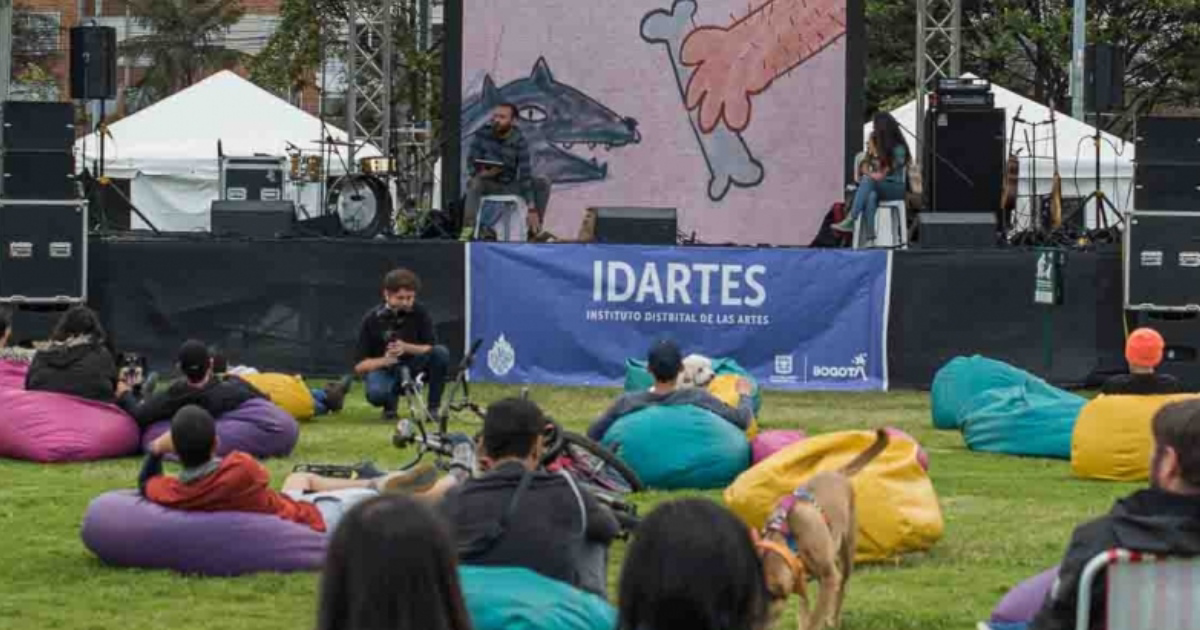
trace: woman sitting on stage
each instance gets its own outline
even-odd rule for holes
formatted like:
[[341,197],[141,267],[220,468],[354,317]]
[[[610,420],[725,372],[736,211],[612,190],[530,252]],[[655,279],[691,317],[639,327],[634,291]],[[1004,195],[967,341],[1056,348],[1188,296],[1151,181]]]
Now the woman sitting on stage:
[[834,230],[853,233],[855,222],[861,218],[867,220],[863,227],[869,240],[874,240],[874,214],[881,201],[901,200],[905,197],[907,168],[911,160],[909,149],[898,123],[890,114],[880,112],[873,119],[873,130],[870,137],[870,158],[868,171],[860,177],[851,209],[845,220],[832,226]]

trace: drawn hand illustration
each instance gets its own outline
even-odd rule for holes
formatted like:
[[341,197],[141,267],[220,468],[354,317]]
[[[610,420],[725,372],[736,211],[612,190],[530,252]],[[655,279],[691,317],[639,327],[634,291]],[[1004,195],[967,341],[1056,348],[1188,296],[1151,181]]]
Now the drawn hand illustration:
[[698,110],[700,129],[709,134],[722,119],[730,130],[739,132],[746,129],[751,119],[752,97],[766,90],[772,82],[815,55],[844,35],[846,31],[845,0],[769,0],[729,27],[707,26],[694,29],[683,43],[681,57],[682,64],[694,68],[686,90],[685,104],[688,110]]

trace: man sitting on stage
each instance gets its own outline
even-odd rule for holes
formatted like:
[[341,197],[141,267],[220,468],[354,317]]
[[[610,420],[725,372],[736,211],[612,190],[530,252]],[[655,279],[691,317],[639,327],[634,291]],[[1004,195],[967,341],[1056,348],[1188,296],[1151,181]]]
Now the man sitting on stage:
[[427,310],[416,299],[421,283],[416,274],[406,269],[396,269],[386,274],[383,284],[384,303],[371,309],[362,320],[357,348],[358,362],[353,369],[364,379],[366,398],[371,405],[383,408],[384,420],[394,420],[402,384],[401,373],[407,367],[413,379],[423,373],[428,391],[427,407],[435,417],[439,409],[449,364],[449,352],[443,345],[437,345],[433,322]]
[[524,136],[514,123],[517,116],[517,108],[510,103],[503,103],[493,110],[491,122],[476,133],[468,153],[467,167],[473,174],[468,181],[464,210],[462,239],[467,240],[473,234],[483,197],[493,195],[515,195],[524,198],[529,207],[528,219],[530,231],[536,233],[540,231],[539,212],[536,207],[529,146]]
[[1125,355],[1129,365],[1129,374],[1112,377],[1105,382],[1102,388],[1102,393],[1110,395],[1117,394],[1146,395],[1179,393],[1181,389],[1179,381],[1171,375],[1156,373],[1156,369],[1163,359],[1164,341],[1158,332],[1149,328],[1141,328],[1134,331],[1127,341]]
[[705,409],[721,417],[744,431],[751,425],[754,416],[752,392],[754,387],[747,379],[739,379],[737,386],[739,403],[736,409],[727,405],[703,388],[678,389],[676,381],[683,368],[683,354],[674,342],[664,340],[657,343],[652,347],[648,355],[647,368],[656,381],[649,391],[625,393],[601,416],[588,428],[588,436],[595,441],[601,441],[608,430],[619,418],[651,406],[660,405],[691,405]]

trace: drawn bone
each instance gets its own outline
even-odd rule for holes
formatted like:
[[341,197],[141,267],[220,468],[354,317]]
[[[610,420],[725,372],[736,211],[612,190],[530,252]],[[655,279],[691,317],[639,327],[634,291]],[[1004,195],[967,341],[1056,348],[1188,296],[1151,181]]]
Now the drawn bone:
[[[764,178],[763,165],[751,153],[740,133],[731,132],[722,120],[709,134],[702,133],[698,119],[699,109],[688,113],[689,121],[703,153],[711,175],[708,192],[709,198],[714,201],[719,201],[725,197],[731,186],[750,187],[758,185]],[[686,91],[692,71],[680,62],[683,43],[693,27],[693,20],[697,7],[695,0],[676,0],[670,11],[660,9],[648,13],[643,19],[641,25],[641,35],[646,42],[666,45],[675,74],[681,100],[686,108]]]

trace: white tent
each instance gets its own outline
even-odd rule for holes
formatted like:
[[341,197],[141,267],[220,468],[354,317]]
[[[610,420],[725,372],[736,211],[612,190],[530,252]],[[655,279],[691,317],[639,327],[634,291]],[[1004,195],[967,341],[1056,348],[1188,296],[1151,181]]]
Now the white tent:
[[[209,206],[218,196],[218,141],[227,156],[284,155],[290,143],[309,155],[320,155],[322,146],[316,140],[328,136],[343,142],[348,135],[266,91],[234,73],[224,70],[110,126],[105,155],[105,175],[114,178],[131,180],[131,202],[162,231],[207,231],[210,225]],[[98,137],[94,134],[77,139],[75,148],[81,162],[90,166],[98,156]],[[307,201],[314,208],[319,198],[318,185],[312,184],[299,191],[289,183],[284,196]],[[329,160],[331,176],[346,172],[336,153]],[[379,150],[368,144],[358,149],[358,157],[379,156]],[[135,217],[133,228],[148,227]],[[344,159],[346,147],[337,147]]]
[[[992,83],[996,107],[1006,109],[1005,139],[1007,152],[1009,136],[1013,129],[1013,120],[1019,111],[1022,120],[1037,124],[1036,128],[1018,123],[1013,151],[1019,151],[1020,172],[1017,209],[1014,216],[1018,227],[1028,226],[1030,195],[1034,190],[1039,196],[1049,194],[1053,182],[1055,146],[1051,132],[1049,108]],[[1060,113],[1056,115],[1058,164],[1064,198],[1085,197],[1095,190],[1095,151],[1093,139],[1095,127]],[[1131,210],[1133,205],[1134,145],[1110,134],[1101,132],[1101,188],[1119,211]],[[904,129],[909,143],[915,153],[920,154],[916,146],[916,104],[915,99],[891,112]],[[1095,227],[1095,204],[1089,203],[1085,215],[1088,227]],[[864,128],[864,139],[869,136],[872,127],[869,122]],[[1108,224],[1114,225],[1117,217],[1109,211]],[[1030,155],[1037,155],[1036,169],[1030,159]],[[1031,141],[1026,142],[1025,133]]]

